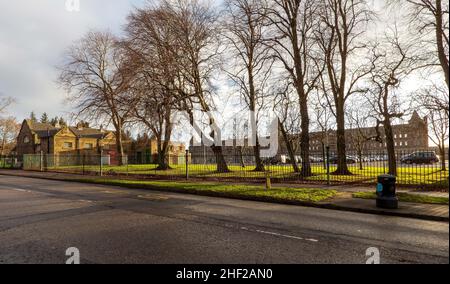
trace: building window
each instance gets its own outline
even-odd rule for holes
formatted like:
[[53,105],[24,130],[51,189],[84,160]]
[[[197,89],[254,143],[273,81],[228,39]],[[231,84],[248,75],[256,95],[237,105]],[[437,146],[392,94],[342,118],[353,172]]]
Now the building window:
[[93,143],[85,143],[84,146],[85,149],[93,149]]
[[27,144],[31,141],[30,140],[28,136],[25,136],[23,140],[24,145],[25,144]]
[[400,133],[399,138],[402,138],[402,134],[401,135]]
[[64,146],[62,146],[66,149],[71,149],[73,147],[73,143],[71,142],[64,142]]
[[395,142],[395,146],[399,145],[397,144],[399,143]]
[[405,133],[404,138],[408,138],[408,134],[406,134]]
[[400,142],[400,146],[403,146],[403,142]]
[[395,133],[394,138],[395,139],[397,139],[397,135]]
[[406,146],[408,146],[408,142],[406,140],[405,145]]

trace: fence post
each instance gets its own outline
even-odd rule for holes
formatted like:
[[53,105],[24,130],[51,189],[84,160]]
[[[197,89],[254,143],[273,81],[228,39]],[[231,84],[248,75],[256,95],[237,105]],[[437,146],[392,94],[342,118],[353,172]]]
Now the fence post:
[[100,153],[100,176],[103,176],[103,150],[101,150]]
[[185,159],[186,171],[185,175],[186,173],[186,180],[190,179],[189,178],[189,150],[186,150],[185,153]]
[[328,145],[326,148],[326,165],[327,181],[327,182],[328,187],[331,183],[330,182],[330,148]]
[[82,174],[85,175],[85,154],[83,154],[82,159]]
[[43,172],[43,151],[40,151],[40,171]]

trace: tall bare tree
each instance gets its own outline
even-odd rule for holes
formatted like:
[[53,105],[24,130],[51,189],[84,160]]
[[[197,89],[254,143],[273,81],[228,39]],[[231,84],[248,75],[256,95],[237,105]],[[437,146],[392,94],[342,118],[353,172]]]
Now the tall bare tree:
[[159,6],[142,9],[137,9],[128,16],[127,39],[124,43],[128,53],[128,69],[134,76],[131,95],[135,97],[136,103],[132,114],[136,120],[150,130],[157,141],[158,161],[158,169],[163,170],[169,169],[168,153],[173,127],[173,112],[175,108],[175,87],[179,66],[177,47],[170,22],[172,18],[171,12]]
[[322,76],[323,89],[327,95],[327,99],[336,119],[337,153],[337,169],[334,174],[351,174],[346,163],[346,147],[345,128],[346,122],[345,111],[346,103],[349,97],[355,94],[367,92],[367,87],[361,87],[360,81],[370,73],[372,66],[366,62],[361,54],[361,50],[367,48],[363,37],[368,24],[372,17],[371,9],[365,0],[320,0],[320,9],[316,16],[320,17],[321,23],[315,31],[316,37],[322,50],[326,66],[326,76]]
[[300,123],[299,120],[300,116],[297,110],[297,105],[296,98],[293,98],[293,92],[291,84],[285,82],[285,86],[276,86],[274,110],[277,115],[279,119],[279,130],[284,141],[294,173],[300,173],[300,169],[298,165],[296,154],[296,148],[295,144],[298,144],[298,132]]
[[423,67],[436,66],[442,71],[447,88],[450,88],[449,69],[449,2],[445,0],[388,0],[389,3],[394,4],[394,8],[403,7],[401,8],[407,7],[408,18],[407,20],[414,35],[420,40],[421,44],[419,47],[422,53],[429,55],[429,59],[428,64],[424,64]]
[[430,128],[431,132],[429,133],[429,137],[432,142],[438,147],[441,163],[441,170],[446,171],[446,159],[447,159],[445,151],[447,143],[447,147],[448,149],[449,133],[449,118],[445,112],[441,110],[442,111],[436,111],[430,110],[427,116],[430,124]]
[[313,124],[318,132],[321,148],[323,164],[325,170],[327,165],[326,156],[326,147],[329,147],[330,143],[330,131],[333,126],[333,120],[332,122],[333,115],[328,105],[325,95],[321,89],[319,89],[311,102],[313,112]]
[[273,33],[270,39],[273,43],[273,48],[275,56],[284,67],[296,91],[298,98],[298,109],[301,116],[300,153],[302,161],[301,176],[308,176],[312,175],[309,151],[310,151],[310,138],[309,133],[310,123],[310,119],[308,111],[308,98],[310,94],[317,86],[320,74],[323,67],[319,60],[314,60],[317,56],[316,42],[313,35],[318,20],[316,1],[308,0],[273,0],[269,6],[267,17],[273,29]]
[[258,0],[226,0],[226,18],[224,22],[225,32],[225,36],[232,52],[230,55],[237,60],[233,60],[232,71],[227,72],[232,80],[239,86],[240,92],[250,112],[251,120],[253,149],[256,167],[254,171],[264,171],[264,165],[262,161],[260,152],[261,146],[259,141],[258,118],[259,111],[264,107],[264,100],[267,82],[270,76],[271,67],[273,62],[271,56],[271,49],[265,42],[266,24],[267,20],[266,15],[266,7],[264,7],[264,3]]
[[[210,136],[214,139],[211,148],[216,158],[217,172],[230,172],[223,153],[223,149],[220,135],[220,131],[214,131],[217,127],[217,120],[212,112],[214,109],[214,103],[210,86],[211,73],[217,66],[219,62],[215,61],[218,53],[217,31],[217,16],[213,9],[206,2],[199,0],[183,1],[185,0],[166,0],[161,3],[173,16],[171,24],[177,40],[176,44],[180,49],[180,51],[183,56],[179,58],[180,62],[180,70],[181,78],[176,85],[178,93],[177,101],[180,108],[188,113],[190,122],[194,126],[194,116],[197,105],[201,112],[205,113],[208,117],[212,131]],[[220,142],[220,146],[216,144]]]
[[370,80],[372,86],[367,96],[367,103],[371,105],[373,110],[374,115],[377,119],[377,133],[379,133],[378,127],[383,126],[386,148],[388,155],[389,174],[397,175],[397,168],[394,135],[392,125],[393,120],[402,118],[405,114],[401,109],[401,104],[399,96],[395,91],[399,88],[401,82],[413,71],[421,61],[420,57],[414,55],[415,46],[400,39],[396,28],[391,33],[387,33],[382,43],[377,44],[373,51],[374,55],[372,64],[376,66],[371,72]]
[[131,114],[133,103],[128,100],[127,92],[130,84],[130,79],[127,75],[127,73],[122,71],[125,57],[123,50],[119,47],[118,42],[115,36],[108,32],[90,32],[72,46],[67,52],[64,64],[60,67],[61,71],[59,79],[60,84],[66,89],[69,95],[68,99],[74,106],[77,111],[77,116],[82,117],[88,120],[94,120],[105,119],[114,126],[115,132],[117,152],[120,157],[119,164],[123,163],[122,158],[124,154],[122,135],[124,132],[124,126]]

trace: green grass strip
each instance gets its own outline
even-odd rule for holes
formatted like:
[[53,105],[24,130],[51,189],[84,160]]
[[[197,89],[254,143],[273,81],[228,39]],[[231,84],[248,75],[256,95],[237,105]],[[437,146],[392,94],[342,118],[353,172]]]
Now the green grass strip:
[[[397,198],[398,196],[399,201],[404,202],[420,203],[431,204],[437,204],[448,205],[449,203],[449,198],[445,197],[437,197],[424,195],[404,193],[403,192],[401,193],[397,193]],[[352,194],[354,198],[367,199],[376,199],[376,193],[370,192],[360,192]]]

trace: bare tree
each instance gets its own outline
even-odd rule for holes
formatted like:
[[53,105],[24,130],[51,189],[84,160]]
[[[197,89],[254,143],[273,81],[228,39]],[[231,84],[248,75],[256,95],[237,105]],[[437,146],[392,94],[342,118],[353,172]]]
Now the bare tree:
[[417,105],[419,108],[423,108],[429,111],[439,112],[443,111],[449,119],[449,89],[444,85],[433,82],[428,86],[422,88],[415,93],[413,97],[413,103]]
[[9,107],[12,103],[13,105],[14,99],[10,97],[0,97],[0,114],[6,111],[7,107]]
[[308,99],[309,95],[317,86],[322,67],[318,60],[313,59],[317,57],[315,48],[316,42],[313,37],[314,29],[317,24],[317,8],[316,1],[308,0],[272,0],[269,7],[268,18],[270,23],[273,28],[273,34],[270,38],[276,58],[282,63],[296,91],[298,98],[298,109],[301,116],[300,149],[300,153],[302,161],[301,175],[306,177],[312,175],[309,153],[310,149],[310,138],[309,133],[310,123],[310,119],[308,111]]
[[[179,57],[180,63],[180,74],[181,79],[177,82],[176,87],[178,92],[177,101],[180,109],[188,113],[190,123],[194,126],[194,112],[197,105],[202,113],[207,114],[212,131],[210,136],[214,139],[211,148],[216,158],[217,172],[230,172],[223,153],[220,131],[217,131],[217,121],[212,112],[214,109],[214,103],[212,97],[212,88],[207,88],[210,86],[211,72],[216,68],[218,63],[215,59],[218,53],[217,49],[220,45],[217,41],[217,16],[213,9],[204,2],[197,0],[186,1],[180,0],[171,1],[167,0],[161,3],[172,15],[171,25],[177,39],[176,44],[180,49],[180,53],[184,56]],[[200,132],[198,136],[202,136]],[[216,144],[220,141],[220,145]]]
[[264,3],[258,0],[226,0],[226,17],[224,25],[226,31],[225,36],[232,50],[231,57],[235,58],[232,71],[227,72],[232,80],[239,86],[241,94],[250,112],[252,130],[253,148],[256,166],[255,171],[264,171],[264,165],[261,158],[258,128],[258,117],[259,112],[264,106],[265,88],[270,75],[271,68],[273,61],[270,55],[271,51],[269,47],[265,44],[266,10]]
[[369,124],[373,119],[373,112],[367,108],[366,103],[362,104],[359,104],[355,102],[352,107],[348,110],[349,124],[350,131],[348,131],[349,135],[351,148],[356,150],[360,170],[364,169],[363,165],[364,159],[364,152],[367,148],[367,143],[375,141],[382,144],[381,134],[380,136],[377,128],[374,134],[370,129]]
[[296,100],[292,98],[293,91],[290,84],[286,84],[286,86],[280,86],[276,87],[277,91],[275,97],[274,111],[276,112],[279,119],[279,129],[285,143],[286,149],[288,153],[290,162],[292,166],[294,173],[300,173],[300,169],[298,165],[296,154],[296,147],[298,135],[299,115],[297,108]]
[[326,149],[330,144],[329,138],[331,129],[333,125],[332,118],[333,115],[329,107],[324,93],[320,90],[318,90],[314,98],[311,102],[313,114],[313,124],[315,124],[315,127],[319,133],[319,140],[320,138],[322,156],[323,164],[325,170],[327,165],[326,156]]
[[449,118],[445,112],[441,110],[442,111],[436,111],[430,110],[427,116],[430,126],[431,131],[429,135],[430,140],[438,147],[441,161],[441,170],[446,171],[446,152],[445,154],[446,142],[448,148],[449,134]]
[[73,45],[67,52],[65,62],[61,69],[59,81],[69,94],[68,100],[72,103],[77,111],[77,116],[86,118],[88,120],[94,120],[105,119],[114,126],[115,130],[117,153],[121,156],[119,163],[123,163],[122,158],[124,154],[122,139],[122,135],[124,131],[124,126],[131,114],[133,103],[128,100],[127,92],[130,84],[130,80],[122,70],[124,61],[124,55],[123,50],[119,47],[115,36],[108,32],[89,32],[80,40]]
[[413,33],[421,42],[420,48],[423,53],[429,55],[430,61],[422,66],[426,67],[433,66],[438,66],[443,73],[447,89],[450,87],[449,70],[449,2],[440,0],[388,0],[392,5],[393,3],[395,8],[407,6],[409,8],[408,13],[408,22]]
[[131,94],[135,97],[136,101],[132,115],[140,123],[150,130],[157,141],[158,161],[158,169],[163,170],[169,169],[168,153],[173,127],[173,111],[175,107],[175,82],[179,68],[174,33],[170,24],[171,18],[170,12],[160,7],[150,7],[145,9],[138,9],[129,15],[127,29],[128,36],[124,44],[128,54],[128,70],[134,77]]
[[385,137],[386,149],[388,154],[389,174],[396,175],[397,171],[394,136],[392,126],[392,121],[403,117],[404,113],[401,109],[400,100],[395,90],[398,88],[402,80],[410,74],[420,63],[420,57],[414,55],[415,48],[412,43],[401,42],[396,28],[390,34],[386,34],[383,42],[376,45],[373,50],[374,56],[373,64],[377,66],[371,73],[370,79],[372,87],[368,93],[367,101],[372,107],[374,115],[377,119],[377,133],[379,133],[378,128],[382,124]]
[[10,146],[9,149],[10,151],[14,143],[19,131],[19,125],[14,117],[9,117],[7,118],[0,118],[0,156],[4,156],[7,152],[8,150],[8,146]]
[[367,87],[361,87],[359,83],[369,74],[373,66],[363,61],[364,57],[357,53],[368,47],[363,41],[363,36],[366,30],[367,24],[371,19],[372,14],[365,0],[321,0],[319,12],[317,14],[321,21],[320,25],[315,31],[316,36],[323,53],[325,59],[326,69],[326,76],[322,76],[322,84],[330,106],[336,119],[337,153],[337,169],[334,174],[351,174],[346,163],[346,148],[345,127],[346,123],[345,112],[346,103],[349,97],[355,94],[361,94],[367,91]]

